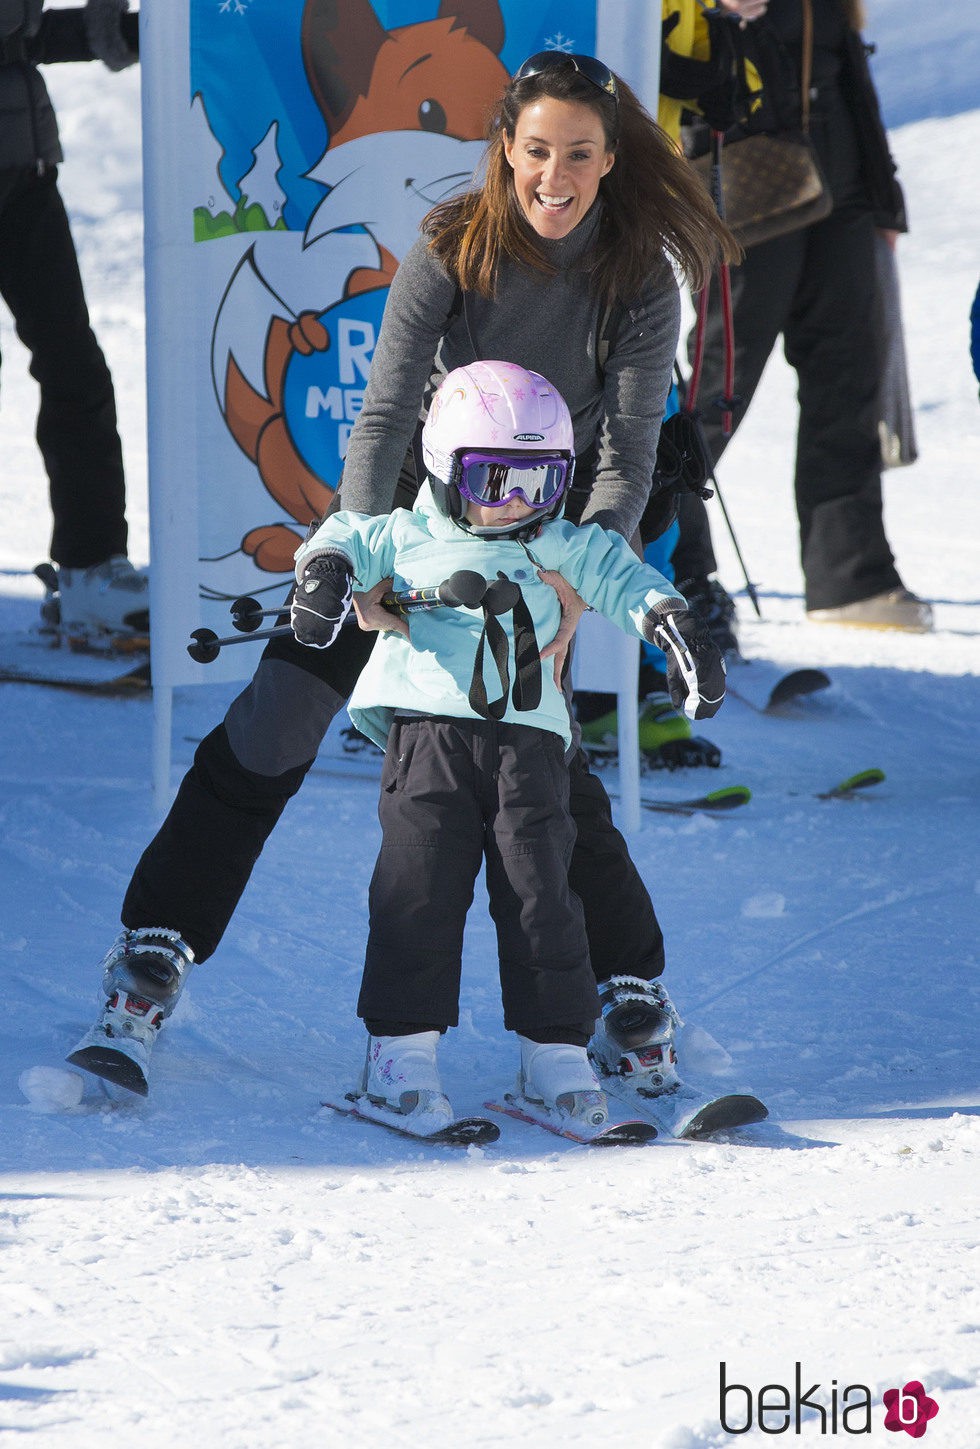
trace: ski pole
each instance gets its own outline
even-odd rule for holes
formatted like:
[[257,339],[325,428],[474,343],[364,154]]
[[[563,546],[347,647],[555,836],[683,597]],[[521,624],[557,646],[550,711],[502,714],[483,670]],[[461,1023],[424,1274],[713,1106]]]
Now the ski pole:
[[[756,587],[751,581],[714,468],[714,462],[709,449],[697,400],[703,360],[710,282],[709,277],[698,300],[694,355],[690,385],[685,395],[683,377],[675,360],[675,370],[684,401],[684,408],[691,418],[707,465],[707,477],[712,483],[745,583],[745,588],[758,618],[762,617]],[[737,400],[734,395],[734,335],[730,273],[727,262],[720,265],[720,291],[724,332],[725,357],[724,396],[719,402],[723,409],[722,426],[726,437],[731,435],[733,418],[732,410]],[[719,218],[725,219],[724,195],[722,171],[723,132],[713,129],[710,190]]]
[[751,601],[757,616],[762,617],[756,587],[751,581],[718,480],[699,409],[689,406],[685,391],[684,379],[679,366],[675,360],[675,371],[682,397],[684,397],[684,411],[688,414],[695,429],[706,467],[706,477],[712,484],[740,567],[745,581],[745,590]]
[[194,661],[203,664],[212,663],[217,657],[222,647],[250,642],[254,640],[267,639],[292,633],[291,626],[287,625],[269,629],[237,634],[229,637],[219,638],[213,629],[201,628],[192,631],[191,637],[194,642],[187,646],[187,652]]
[[[391,592],[382,596],[382,605],[391,612],[408,614],[440,608],[478,607],[489,589],[495,588],[480,574],[471,570],[458,570],[439,585]],[[187,646],[188,652],[195,662],[206,664],[216,660],[222,647],[292,634],[291,624],[262,630],[257,627],[263,618],[283,615],[286,605],[264,611],[259,601],[250,596],[241,596],[231,606],[232,622],[239,633],[221,639],[212,629],[200,628],[191,632],[192,643]]]
[[[486,578],[472,570],[459,570],[437,586],[416,588],[386,593],[381,599],[382,606],[392,612],[412,613],[439,607],[478,607],[488,587]],[[260,602],[251,596],[241,596],[231,606],[232,622],[235,628],[244,633],[253,633],[263,618],[280,616],[285,610],[286,604],[272,609],[263,609]]]
[[382,597],[382,605],[391,611],[405,613],[420,612],[440,607],[459,608],[478,608],[490,586],[482,575],[472,570],[458,570],[436,587],[423,587],[388,593]]

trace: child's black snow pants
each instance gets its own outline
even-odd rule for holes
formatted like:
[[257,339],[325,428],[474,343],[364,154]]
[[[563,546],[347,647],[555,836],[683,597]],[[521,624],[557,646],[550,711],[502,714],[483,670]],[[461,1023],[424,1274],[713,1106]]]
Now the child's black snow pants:
[[375,1036],[457,1025],[464,925],[481,863],[485,860],[490,910],[496,929],[505,1027],[540,1041],[567,1041],[584,1047],[592,1033],[598,1007],[581,902],[569,886],[568,871],[577,832],[569,810],[569,782],[562,741],[555,734],[532,726],[445,717],[396,717],[391,730],[382,774],[379,809],[383,838],[370,889],[370,928],[358,1012]]

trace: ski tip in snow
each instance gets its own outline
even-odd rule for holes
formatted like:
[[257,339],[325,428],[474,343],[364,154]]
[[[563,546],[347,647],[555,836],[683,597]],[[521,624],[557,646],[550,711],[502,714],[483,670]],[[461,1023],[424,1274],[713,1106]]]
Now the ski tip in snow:
[[768,1117],[768,1109],[758,1098],[747,1094],[732,1094],[709,1102],[691,1117],[677,1134],[681,1139],[694,1140],[707,1137],[719,1132],[760,1122]]
[[80,1048],[69,1055],[66,1060],[71,1064],[140,1096],[148,1096],[148,1082],[139,1065],[127,1054],[108,1046],[95,1045]]
[[871,768],[859,772],[840,782],[829,790],[818,794],[817,799],[843,799],[854,798],[858,792],[884,782],[886,777],[883,771],[877,768]]
[[768,1117],[768,1108],[752,1094],[710,1093],[686,1083],[675,1089],[653,1094],[638,1087],[629,1076],[610,1074],[601,1077],[603,1087],[609,1096],[619,1101],[643,1120],[652,1122],[666,1139],[695,1140],[709,1137],[713,1134],[763,1121]]
[[801,698],[828,688],[832,682],[829,675],[819,668],[807,667],[791,671],[773,685],[766,708],[774,710],[788,703],[792,700]]
[[726,683],[728,692],[758,712],[778,711],[781,707],[830,687],[832,680],[825,670],[816,667],[776,664],[771,661],[747,658],[736,650],[726,652],[727,679]]

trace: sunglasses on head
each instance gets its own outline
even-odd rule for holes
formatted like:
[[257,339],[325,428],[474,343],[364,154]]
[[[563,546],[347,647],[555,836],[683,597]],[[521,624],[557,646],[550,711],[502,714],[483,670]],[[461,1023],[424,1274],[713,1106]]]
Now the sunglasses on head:
[[570,469],[570,459],[559,454],[533,456],[526,454],[497,455],[484,452],[464,452],[458,458],[456,484],[461,495],[473,503],[491,508],[501,506],[518,495],[532,509],[544,508],[554,503],[564,490]]
[[532,78],[551,70],[570,67],[601,91],[618,101],[618,88],[615,76],[604,63],[592,56],[555,51],[541,51],[525,60],[513,77],[514,82]]

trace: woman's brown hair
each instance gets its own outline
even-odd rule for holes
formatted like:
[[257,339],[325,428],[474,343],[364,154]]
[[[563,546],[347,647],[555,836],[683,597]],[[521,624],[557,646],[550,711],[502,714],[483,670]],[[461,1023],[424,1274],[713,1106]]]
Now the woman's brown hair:
[[519,116],[526,106],[545,97],[588,105],[601,119],[608,149],[616,154],[615,163],[598,185],[604,211],[598,237],[588,262],[595,292],[607,302],[632,303],[666,254],[673,259],[694,291],[704,286],[717,259],[738,260],[742,251],[719,216],[702,183],[630,88],[617,77],[618,101],[569,66],[555,66],[522,80],[512,80],[505,90],[489,128],[482,187],[436,206],[422,223],[432,251],[462,288],[492,298],[500,263],[506,258],[550,274],[554,272],[521,208],[504,148],[504,139],[513,140]]

